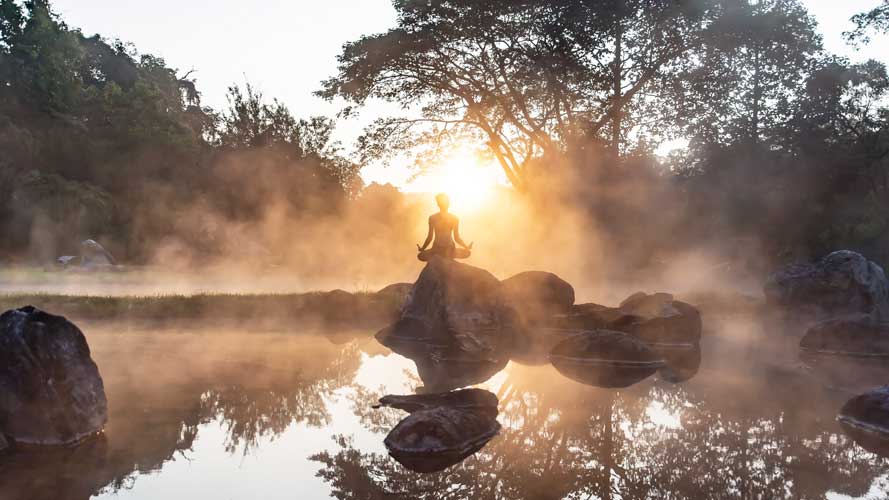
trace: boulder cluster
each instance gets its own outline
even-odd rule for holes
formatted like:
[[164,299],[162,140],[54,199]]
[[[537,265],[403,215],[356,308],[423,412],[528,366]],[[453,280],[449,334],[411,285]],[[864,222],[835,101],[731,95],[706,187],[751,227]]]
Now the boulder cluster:
[[[809,327],[800,341],[800,355],[806,365],[816,367],[821,371],[830,370],[832,380],[841,381],[873,365],[879,366],[878,376],[885,377],[885,361],[889,356],[889,283],[882,268],[859,253],[842,250],[831,253],[816,263],[791,265],[771,275],[763,291],[771,305],[796,317],[813,318],[817,321]],[[889,456],[889,386],[871,390],[850,399],[840,410],[838,420],[845,431],[864,448],[883,456]]]
[[485,270],[448,259],[434,258],[425,267],[407,297],[398,320],[377,334],[379,342],[417,362],[419,374],[429,390],[448,390],[483,381],[504,367],[509,360],[533,364],[550,363],[566,376],[580,382],[601,387],[626,387],[660,371],[664,379],[677,382],[690,378],[697,370],[700,360],[701,317],[696,308],[665,293],[646,294],[641,292],[632,295],[615,308],[593,303],[576,304],[572,285],[551,273],[536,271],[523,272],[502,282]]

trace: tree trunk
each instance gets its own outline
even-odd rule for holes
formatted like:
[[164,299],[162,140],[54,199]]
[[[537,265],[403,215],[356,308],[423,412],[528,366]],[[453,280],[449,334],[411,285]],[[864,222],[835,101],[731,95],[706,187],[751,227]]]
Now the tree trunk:
[[620,154],[622,119],[622,106],[620,102],[622,95],[622,28],[620,18],[616,19],[615,34],[615,52],[613,64],[613,81],[611,143],[611,150],[614,158],[619,158]]

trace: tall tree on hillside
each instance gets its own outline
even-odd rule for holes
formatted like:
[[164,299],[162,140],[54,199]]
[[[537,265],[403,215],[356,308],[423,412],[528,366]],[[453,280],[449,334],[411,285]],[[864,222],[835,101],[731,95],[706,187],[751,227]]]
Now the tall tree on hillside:
[[607,143],[616,157],[626,143],[626,134],[638,118],[629,114],[645,90],[656,92],[653,84],[669,76],[676,62],[702,41],[707,25],[706,2],[677,2],[668,0],[522,1],[435,0],[430,2],[396,1],[398,25],[384,34],[367,36],[346,45],[339,59],[339,74],[325,82],[319,94],[327,98],[339,96],[359,105],[373,98],[393,101],[416,114],[381,120],[370,127],[360,144],[365,159],[377,158],[409,147],[473,140],[487,145],[515,187],[527,188],[526,168],[532,159],[561,153],[570,139],[580,136]]

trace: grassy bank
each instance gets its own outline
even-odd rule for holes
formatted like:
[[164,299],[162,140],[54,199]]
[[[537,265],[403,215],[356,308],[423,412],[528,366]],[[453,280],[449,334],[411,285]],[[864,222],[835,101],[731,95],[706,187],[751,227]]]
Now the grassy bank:
[[385,325],[396,315],[404,297],[397,293],[350,293],[341,291],[295,294],[215,294],[136,296],[90,296],[43,294],[0,294],[0,311],[32,305],[51,313],[65,316],[74,321],[97,321],[111,320],[165,323],[199,321],[203,324],[228,324],[263,327],[271,326],[366,327]]

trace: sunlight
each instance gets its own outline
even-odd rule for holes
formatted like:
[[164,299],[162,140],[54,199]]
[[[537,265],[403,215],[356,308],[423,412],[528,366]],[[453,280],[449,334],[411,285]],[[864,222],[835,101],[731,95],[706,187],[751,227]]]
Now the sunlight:
[[406,191],[435,193],[442,192],[446,193],[450,196],[453,209],[458,212],[463,212],[476,210],[491,200],[496,187],[506,184],[502,170],[493,162],[483,162],[475,155],[468,151],[460,151],[448,157],[406,186]]

